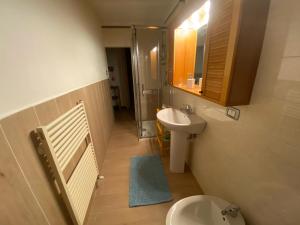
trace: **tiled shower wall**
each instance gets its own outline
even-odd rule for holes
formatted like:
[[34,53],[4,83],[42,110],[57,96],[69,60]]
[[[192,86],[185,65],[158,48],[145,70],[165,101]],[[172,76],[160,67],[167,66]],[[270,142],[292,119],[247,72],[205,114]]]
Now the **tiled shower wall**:
[[0,188],[1,198],[0,211],[1,215],[0,220],[0,224],[10,225],[11,224],[34,225],[62,225],[69,224],[69,219],[61,199],[54,190],[30,138],[30,134],[36,127],[47,124],[76,105],[80,100],[84,101],[94,144],[96,155],[100,169],[104,158],[114,120],[110,93],[110,89],[108,80],[103,80],[46,102],[24,110],[1,120],[0,121]]

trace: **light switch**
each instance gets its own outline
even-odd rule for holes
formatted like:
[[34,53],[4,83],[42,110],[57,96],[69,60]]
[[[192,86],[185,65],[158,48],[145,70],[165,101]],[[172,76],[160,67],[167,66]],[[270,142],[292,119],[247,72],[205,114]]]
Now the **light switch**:
[[240,114],[240,110],[236,108],[232,107],[227,107],[226,111],[226,115],[231,118],[237,120],[239,119]]

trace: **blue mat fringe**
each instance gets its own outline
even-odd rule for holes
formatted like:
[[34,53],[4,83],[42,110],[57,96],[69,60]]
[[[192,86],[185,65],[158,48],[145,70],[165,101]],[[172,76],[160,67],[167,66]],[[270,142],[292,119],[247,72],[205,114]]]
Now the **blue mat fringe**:
[[170,193],[167,180],[164,172],[162,163],[159,155],[150,155],[148,156],[139,156],[131,158],[130,174],[129,195],[129,207],[133,207],[140,206],[156,204],[171,201],[172,199],[171,193]]

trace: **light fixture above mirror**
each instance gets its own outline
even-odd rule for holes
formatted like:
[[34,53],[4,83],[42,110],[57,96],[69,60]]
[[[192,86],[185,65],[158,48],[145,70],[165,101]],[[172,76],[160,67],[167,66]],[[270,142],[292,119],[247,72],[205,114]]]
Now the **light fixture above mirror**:
[[183,23],[177,28],[180,29],[193,29],[197,30],[201,27],[208,24],[209,17],[210,1],[206,1],[201,8],[195,11],[190,17],[183,21]]

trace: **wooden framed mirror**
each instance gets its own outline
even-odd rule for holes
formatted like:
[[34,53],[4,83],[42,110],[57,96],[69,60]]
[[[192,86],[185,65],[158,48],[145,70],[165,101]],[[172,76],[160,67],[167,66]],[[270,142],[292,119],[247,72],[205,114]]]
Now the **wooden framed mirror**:
[[206,37],[208,18],[209,20],[209,13],[210,1],[207,1],[179,26],[175,29],[174,34],[174,62],[173,67],[174,71],[173,76],[173,80],[172,82],[173,86],[196,95],[201,95],[201,87],[203,70],[204,56]]
[[173,40],[174,44],[174,49],[170,53],[173,57],[173,74],[171,83],[174,87],[189,93],[206,98],[206,99],[225,106],[243,105],[249,104],[259,61],[262,46],[270,1],[252,0],[210,0],[208,1],[202,1],[202,6],[192,14],[178,26],[173,26],[174,34]]

